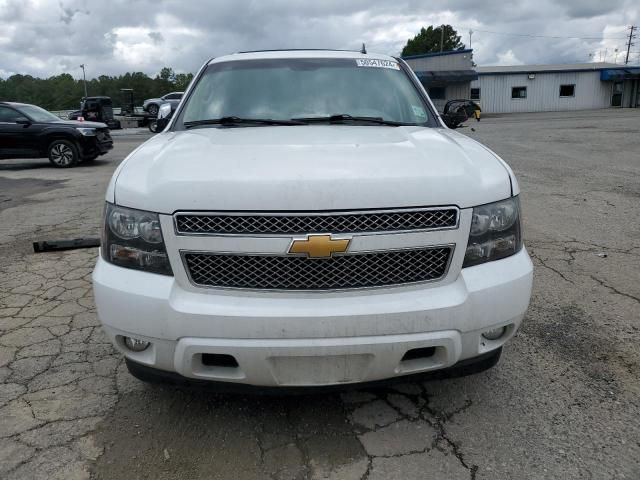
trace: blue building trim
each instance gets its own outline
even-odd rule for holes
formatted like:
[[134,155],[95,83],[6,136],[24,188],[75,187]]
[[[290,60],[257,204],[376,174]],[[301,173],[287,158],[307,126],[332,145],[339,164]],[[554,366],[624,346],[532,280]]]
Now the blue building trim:
[[625,80],[640,79],[640,67],[628,67],[623,68],[614,68],[604,69],[600,71],[600,79],[603,81],[618,81]]
[[466,49],[462,50],[458,50],[438,52],[434,52],[416,55],[406,56],[401,57],[403,60],[414,59],[433,57],[448,55],[458,54],[465,53],[471,53],[474,51],[471,49]]
[[450,70],[448,71],[416,71],[415,74],[423,84],[442,83],[455,83],[470,82],[479,78],[475,70]]
[[525,70],[497,72],[483,72],[479,71],[477,72],[479,76],[502,75],[529,74],[559,73],[591,72],[601,72],[607,70],[628,70],[628,67],[617,67],[613,68],[609,67],[602,67],[600,68],[584,68],[574,69],[552,70]]

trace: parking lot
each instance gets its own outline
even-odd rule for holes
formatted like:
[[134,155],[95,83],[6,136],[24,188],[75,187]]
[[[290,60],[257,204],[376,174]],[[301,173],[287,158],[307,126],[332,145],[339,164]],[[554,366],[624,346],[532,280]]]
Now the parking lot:
[[131,377],[100,329],[92,299],[90,276],[98,249],[33,254],[32,241],[98,236],[106,186],[116,166],[148,135],[124,133],[114,137],[115,149],[94,163],[67,170],[52,169],[46,159],[0,161],[0,477],[8,479],[148,478],[153,479],[257,478],[378,479],[569,479],[640,478],[640,110],[610,110],[583,112],[505,115],[471,123],[462,131],[493,149],[511,164],[521,184],[525,242],[536,267],[532,302],[522,330],[506,348],[497,368],[466,378],[401,383],[385,388],[308,396],[264,397],[218,394],[209,390],[144,385]]

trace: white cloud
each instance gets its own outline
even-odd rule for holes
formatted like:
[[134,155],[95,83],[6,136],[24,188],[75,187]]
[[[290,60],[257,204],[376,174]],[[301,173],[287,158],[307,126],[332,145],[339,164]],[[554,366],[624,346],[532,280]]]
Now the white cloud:
[[496,65],[523,65],[524,62],[517,58],[513,50],[510,49],[505,52],[497,54],[498,62],[497,60]]
[[[554,63],[586,62],[590,53],[607,52],[607,59],[612,62],[615,48],[623,50],[627,24],[640,22],[640,7],[635,0],[565,2],[561,0],[514,0],[506,6],[503,0],[431,0],[397,0],[393,2],[382,0],[325,0],[313,3],[301,0],[221,0],[213,2],[188,0],[0,0],[0,76],[18,73],[46,76],[67,72],[79,76],[78,64],[86,63],[89,77],[135,70],[154,75],[164,66],[171,66],[178,71],[196,71],[207,58],[235,51],[274,48],[359,48],[365,41],[370,52],[398,54],[407,40],[423,26],[451,23],[458,30],[463,42],[468,43],[468,28],[474,29],[473,39],[474,59],[477,64]],[[596,39],[560,39],[502,35],[490,32],[587,37]]]

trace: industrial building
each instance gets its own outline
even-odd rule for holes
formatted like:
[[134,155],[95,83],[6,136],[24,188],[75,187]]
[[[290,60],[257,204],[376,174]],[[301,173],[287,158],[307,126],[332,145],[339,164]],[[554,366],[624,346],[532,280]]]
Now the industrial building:
[[471,49],[459,50],[402,57],[414,71],[427,90],[430,97],[438,110],[442,110],[447,101],[457,99],[469,99],[471,82],[479,78],[474,68]]
[[587,63],[585,64],[550,65],[493,66],[475,68],[479,78],[471,82],[470,98],[480,103],[483,113],[500,113],[580,110],[614,107],[640,107],[640,67],[623,66],[609,63]]
[[500,113],[581,110],[615,107],[640,107],[640,68],[608,63],[589,63],[581,64],[498,66],[476,67],[473,61],[473,50],[460,50],[403,57],[416,74],[429,93],[436,107],[441,111],[447,101],[457,99],[471,99],[480,103],[483,113]]

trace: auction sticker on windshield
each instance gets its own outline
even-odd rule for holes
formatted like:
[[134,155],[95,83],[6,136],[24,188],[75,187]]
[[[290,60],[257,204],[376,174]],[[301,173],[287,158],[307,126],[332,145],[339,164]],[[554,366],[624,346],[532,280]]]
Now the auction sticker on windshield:
[[391,69],[400,70],[398,63],[393,61],[380,59],[366,59],[360,58],[355,60],[358,67],[390,68]]

